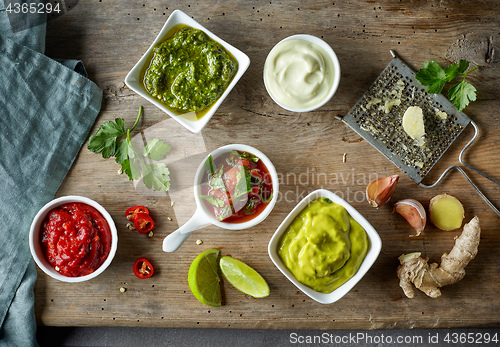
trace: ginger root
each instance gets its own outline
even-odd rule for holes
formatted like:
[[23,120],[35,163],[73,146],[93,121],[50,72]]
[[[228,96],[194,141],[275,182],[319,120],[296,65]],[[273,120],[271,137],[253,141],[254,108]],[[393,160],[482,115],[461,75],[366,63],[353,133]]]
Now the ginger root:
[[400,280],[400,285],[407,297],[414,298],[414,291],[412,284],[419,289],[432,298],[438,298],[441,294],[440,287],[455,283],[462,279],[465,275],[464,269],[471,260],[477,255],[480,238],[480,229],[478,216],[465,225],[461,234],[456,240],[453,248],[449,254],[443,254],[441,258],[441,264],[433,263],[428,265],[428,258],[422,257],[420,252],[410,253],[399,257],[400,265],[397,270],[397,274]]

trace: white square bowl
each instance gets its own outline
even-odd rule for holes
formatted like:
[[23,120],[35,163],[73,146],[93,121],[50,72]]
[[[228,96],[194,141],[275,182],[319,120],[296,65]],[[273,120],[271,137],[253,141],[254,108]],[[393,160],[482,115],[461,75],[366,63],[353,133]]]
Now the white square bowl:
[[[149,48],[125,78],[125,82],[128,87],[169,115],[186,128],[195,133],[200,132],[208,122],[221,104],[242,76],[249,66],[250,60],[247,55],[221,39],[206,29],[186,14],[179,10],[175,10],[169,17],[159,34]],[[145,65],[150,62],[151,53],[154,48],[167,34],[173,27],[180,24],[186,25],[193,28],[201,30],[213,40],[222,45],[238,62],[238,69],[231,82],[224,92],[216,102],[209,106],[210,108],[200,120],[193,114],[190,120],[186,115],[180,115],[176,114],[150,95],[145,89],[141,80],[141,73],[144,69]]]
[[[352,289],[361,279],[367,272],[376,260],[381,250],[381,240],[377,232],[363,216],[347,202],[330,191],[324,189],[320,189],[311,193],[298,203],[279,226],[269,242],[268,251],[270,257],[275,265],[294,285],[311,298],[320,303],[325,304],[329,304],[335,302],[340,299]],[[282,235],[297,216],[309,203],[321,197],[325,197],[336,203],[345,207],[347,211],[365,230],[370,241],[370,248],[358,271],[354,276],[341,286],[329,294],[318,292],[296,280],[294,276],[283,263],[279,256],[277,248]]]

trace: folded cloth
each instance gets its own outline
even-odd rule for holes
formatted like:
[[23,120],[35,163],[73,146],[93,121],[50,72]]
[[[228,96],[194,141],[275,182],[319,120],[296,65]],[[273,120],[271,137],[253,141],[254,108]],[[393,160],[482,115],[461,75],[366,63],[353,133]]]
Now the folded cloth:
[[85,77],[69,68],[74,68],[85,75],[82,63],[75,61],[60,63],[42,54],[45,42],[45,24],[15,34],[10,29],[6,12],[0,12],[0,226],[0,346],[36,346],[36,324],[34,312],[34,284],[36,280],[36,269],[29,250],[28,240],[29,229],[33,218],[41,207],[52,199],[82,146],[100,110],[102,98],[102,90]]

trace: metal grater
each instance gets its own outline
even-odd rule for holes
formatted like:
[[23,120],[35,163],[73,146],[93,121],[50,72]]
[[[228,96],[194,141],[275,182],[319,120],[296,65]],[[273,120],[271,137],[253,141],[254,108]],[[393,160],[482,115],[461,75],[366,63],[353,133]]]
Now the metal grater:
[[[471,121],[463,112],[459,112],[451,102],[441,94],[428,94],[415,77],[415,73],[399,57],[395,56],[375,81],[342,120],[418,184],[420,183],[463,130]],[[420,146],[404,132],[402,125],[402,117],[409,106],[420,106],[423,111],[426,135],[424,145]],[[441,119],[437,112],[446,112],[446,120]],[[398,99],[401,103],[390,107],[390,103],[398,103]],[[387,102],[388,106],[384,109]]]
[[[500,211],[490,202],[460,167],[453,165],[446,169],[438,180],[433,185],[426,185],[421,182],[441,157],[470,122],[473,126],[476,134],[463,149],[460,154],[459,159],[461,164],[479,173],[500,186],[500,182],[481,172],[463,161],[463,154],[471,145],[478,136],[478,126],[465,114],[457,110],[451,102],[441,94],[428,94],[422,85],[415,77],[415,72],[409,67],[391,50],[392,60],[365,93],[341,120],[345,123],[405,173],[416,183],[425,188],[432,188],[439,184],[447,173],[453,169],[457,169],[496,213],[500,216]],[[410,137],[405,132],[402,125],[402,119],[405,112],[411,106],[418,106],[423,109],[425,129],[425,142],[421,147]]]

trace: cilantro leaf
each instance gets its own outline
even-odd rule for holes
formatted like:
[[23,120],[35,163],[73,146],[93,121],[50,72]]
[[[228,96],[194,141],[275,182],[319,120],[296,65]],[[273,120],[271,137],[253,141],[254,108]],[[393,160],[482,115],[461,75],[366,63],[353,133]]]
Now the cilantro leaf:
[[467,70],[469,66],[469,62],[465,60],[460,60],[458,66],[459,72],[462,74],[464,74],[466,70]]
[[460,75],[461,73],[458,66],[455,64],[451,64],[451,65],[444,69],[446,77],[446,81],[451,81]]
[[419,70],[415,77],[421,84],[425,86],[429,86],[427,90],[428,93],[440,93],[442,90],[446,82],[446,75],[445,71],[437,62],[433,61],[428,61],[424,63],[423,68]]
[[152,160],[162,160],[165,156],[170,150],[170,146],[164,142],[156,138],[154,139],[149,141],[145,147],[143,151],[143,156]]
[[456,107],[461,112],[470,102],[476,100],[476,88],[464,80],[467,74],[477,69],[479,67],[477,66],[466,72],[469,67],[469,62],[465,60],[460,60],[458,64],[452,64],[445,69],[442,69],[436,61],[427,61],[415,76],[418,81],[425,86],[429,86],[426,91],[429,93],[441,93],[442,90],[446,82],[450,82],[454,79],[462,75],[463,77],[462,81],[452,86],[448,92],[448,98]]
[[456,64],[452,64],[446,68],[444,69],[446,76],[446,82],[450,82],[457,77],[463,75],[464,73],[467,69],[469,65],[469,62],[465,60],[460,60],[458,65]]
[[470,101],[476,101],[476,88],[469,83],[464,80],[461,82],[453,86],[449,90],[448,97],[457,108],[460,112],[468,105]]
[[124,119],[120,118],[116,118],[114,122],[112,121],[108,121],[104,122],[98,130],[96,134],[90,137],[87,147],[89,150],[95,153],[102,153],[103,158],[108,158],[114,155],[116,150],[116,142],[117,138],[121,136],[126,134],[125,123]]
[[153,188],[158,191],[168,191],[170,187],[169,171],[164,163],[152,163],[150,164],[142,163],[143,173],[143,182],[149,189]]
[[[125,120],[122,118],[116,118],[114,122],[110,121],[105,122],[98,130],[97,133],[89,138],[88,149],[95,153],[102,153],[103,158],[108,158],[115,155],[115,161],[121,165],[122,171],[126,173],[130,180],[137,180],[143,177],[143,182],[149,189],[153,188],[159,191],[167,191],[170,187],[169,171],[164,163],[144,163],[143,159],[158,160],[163,159],[166,154],[170,151],[170,146],[164,142],[157,139],[150,140],[143,150],[135,149],[132,145],[130,138],[130,134],[135,128],[138,123],[144,109],[140,106],[139,112],[134,124],[131,129],[125,130]],[[126,135],[126,139],[117,142],[118,137]]]
[[141,175],[141,169],[140,160],[136,158],[129,158],[124,160],[121,164],[123,172],[125,172],[128,176],[130,181],[131,180],[136,180],[140,179]]
[[130,144],[127,140],[117,142],[117,146],[115,154],[115,161],[120,164],[121,163],[126,160],[126,159],[135,157],[135,153],[134,150]]

